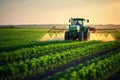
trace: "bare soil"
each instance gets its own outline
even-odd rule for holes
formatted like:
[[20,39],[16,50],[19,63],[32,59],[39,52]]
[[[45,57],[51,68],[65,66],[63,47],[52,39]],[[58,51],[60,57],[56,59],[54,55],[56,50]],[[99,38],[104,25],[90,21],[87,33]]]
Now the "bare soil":
[[113,75],[108,78],[108,80],[120,80],[120,71],[118,72],[117,72]]

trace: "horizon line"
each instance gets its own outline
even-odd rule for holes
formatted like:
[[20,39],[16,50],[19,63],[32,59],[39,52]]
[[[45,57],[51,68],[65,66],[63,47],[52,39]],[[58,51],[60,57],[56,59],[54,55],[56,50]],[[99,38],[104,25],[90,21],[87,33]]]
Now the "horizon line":
[[[10,25],[12,26],[13,25],[68,25],[70,24],[65,24],[55,23],[57,24],[49,23],[51,24],[47,23],[45,24],[0,24],[0,26],[3,25],[7,25],[5,26]],[[89,25],[120,25],[120,24],[86,24]]]

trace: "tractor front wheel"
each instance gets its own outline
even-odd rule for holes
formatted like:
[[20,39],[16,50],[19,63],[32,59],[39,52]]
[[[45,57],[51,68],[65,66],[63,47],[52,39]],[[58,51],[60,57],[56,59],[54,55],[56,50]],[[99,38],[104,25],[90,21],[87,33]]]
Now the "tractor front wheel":
[[84,33],[82,31],[78,33],[78,39],[79,41],[83,41],[84,39],[83,35],[84,37]]
[[89,40],[90,38],[90,32],[88,28],[84,33],[84,40]]

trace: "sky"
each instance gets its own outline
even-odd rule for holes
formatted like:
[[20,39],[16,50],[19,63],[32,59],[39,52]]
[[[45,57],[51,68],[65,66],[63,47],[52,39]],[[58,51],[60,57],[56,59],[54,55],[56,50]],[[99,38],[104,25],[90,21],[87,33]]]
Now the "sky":
[[69,18],[73,17],[78,18],[82,17],[83,18],[91,20],[89,24],[120,24],[120,0],[0,0],[0,22],[1,26],[3,24],[68,24],[68,22]]

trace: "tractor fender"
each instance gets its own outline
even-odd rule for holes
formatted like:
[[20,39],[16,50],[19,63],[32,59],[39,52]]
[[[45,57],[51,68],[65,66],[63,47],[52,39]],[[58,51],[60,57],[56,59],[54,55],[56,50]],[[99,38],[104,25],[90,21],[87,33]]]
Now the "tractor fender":
[[88,32],[88,27],[84,27],[83,32]]

